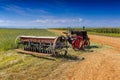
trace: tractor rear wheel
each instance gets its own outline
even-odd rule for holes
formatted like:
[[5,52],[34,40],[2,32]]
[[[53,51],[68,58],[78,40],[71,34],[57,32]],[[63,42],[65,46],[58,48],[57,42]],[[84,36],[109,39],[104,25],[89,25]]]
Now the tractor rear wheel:
[[85,40],[84,43],[85,47],[89,47],[90,45],[90,41],[89,40]]

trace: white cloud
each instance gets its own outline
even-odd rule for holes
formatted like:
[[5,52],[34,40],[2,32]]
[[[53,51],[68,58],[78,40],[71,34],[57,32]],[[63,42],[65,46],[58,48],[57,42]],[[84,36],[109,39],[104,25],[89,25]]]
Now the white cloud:
[[42,23],[69,23],[82,22],[84,20],[81,18],[77,19],[40,19],[34,20],[31,22]]
[[3,23],[4,21],[5,20],[0,20],[0,23]]
[[46,23],[51,21],[47,19],[45,20],[43,20],[37,19],[38,20],[34,20],[33,22],[40,23]]
[[37,26],[41,27],[45,27],[43,28],[48,27],[58,27],[62,26],[60,27],[71,26],[80,26],[82,23],[83,19],[79,18],[75,19],[77,18],[73,19],[55,19],[51,18],[53,19],[50,18],[48,19],[40,19],[32,20],[26,21],[28,20],[20,21],[16,21],[8,20],[4,20],[0,19],[0,26],[13,26],[17,27],[22,26],[20,27],[24,26],[22,27],[26,26],[27,27],[36,27],[34,26],[38,27]]
[[81,22],[84,20],[81,18],[79,18],[78,21]]
[[0,23],[8,23],[12,21],[9,20],[0,20]]

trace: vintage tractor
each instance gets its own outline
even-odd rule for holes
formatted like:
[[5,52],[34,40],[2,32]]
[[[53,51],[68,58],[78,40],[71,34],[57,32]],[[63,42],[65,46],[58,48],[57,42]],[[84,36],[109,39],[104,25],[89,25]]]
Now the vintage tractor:
[[71,44],[73,49],[76,50],[81,50],[88,46],[90,46],[90,39],[88,38],[87,31],[85,30],[80,30],[82,31],[76,30],[72,30],[68,29],[68,32],[64,32],[62,33],[66,34],[67,41]]
[[71,47],[75,50],[80,50],[85,48],[83,47],[90,46],[90,42],[87,34],[87,31],[83,30],[82,31],[70,30],[69,28],[68,32],[62,32],[67,35],[65,36],[52,37],[48,36],[50,37],[44,36],[18,36],[15,41],[16,47],[17,48],[21,49],[25,51],[28,51],[42,53],[56,55],[60,54],[65,55],[66,55],[68,51],[67,52],[68,48],[68,42],[73,46]]

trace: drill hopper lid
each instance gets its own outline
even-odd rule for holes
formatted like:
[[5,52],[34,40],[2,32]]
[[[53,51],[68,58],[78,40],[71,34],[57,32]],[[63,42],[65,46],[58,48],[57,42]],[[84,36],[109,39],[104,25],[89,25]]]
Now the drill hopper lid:
[[55,39],[57,37],[49,36],[20,36],[20,38],[42,38],[49,39],[47,38],[51,39]]

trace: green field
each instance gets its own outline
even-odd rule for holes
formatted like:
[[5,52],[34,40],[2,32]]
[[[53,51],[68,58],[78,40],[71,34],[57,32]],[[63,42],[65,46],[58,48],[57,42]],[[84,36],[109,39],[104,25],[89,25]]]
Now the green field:
[[[120,28],[87,28],[84,30],[88,31],[89,34],[101,35],[106,36],[119,37],[120,37]],[[67,30],[67,28],[52,28],[50,29],[63,30]],[[72,28],[72,30],[82,30],[82,28]]]
[[6,51],[4,50],[14,49],[15,44],[15,40],[17,36],[22,35],[30,35],[41,36],[45,35],[43,36],[54,36],[56,35],[51,32],[46,31],[48,30],[42,29],[0,29],[0,51],[4,51],[2,50]]
[[93,34],[106,36],[119,37],[120,37],[120,28],[89,28],[85,29],[87,30],[89,34]]

